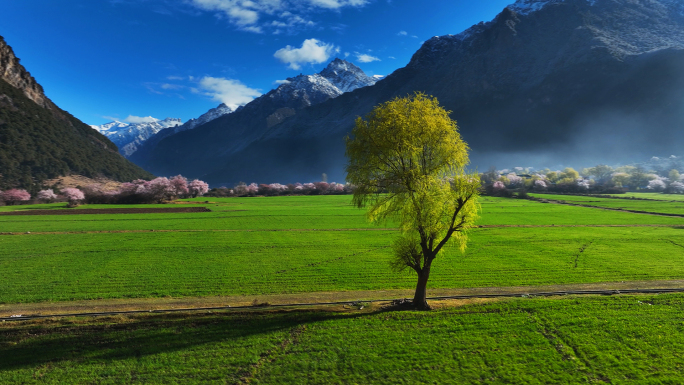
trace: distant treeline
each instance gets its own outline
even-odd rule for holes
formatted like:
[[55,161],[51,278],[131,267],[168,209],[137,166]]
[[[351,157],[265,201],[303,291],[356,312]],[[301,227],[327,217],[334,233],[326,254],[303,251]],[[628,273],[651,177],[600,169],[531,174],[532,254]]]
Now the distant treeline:
[[284,185],[279,183],[265,184],[260,184],[252,183],[248,185],[242,182],[232,188],[222,187],[211,189],[205,196],[220,197],[257,196],[303,195],[336,195],[349,194],[353,192],[353,186],[349,184],[341,184],[333,182],[297,183]]
[[548,169],[536,171],[519,167],[512,169],[497,170],[493,168],[480,176],[485,193],[493,196],[510,195],[511,190],[518,191],[568,193],[609,194],[622,193],[630,191],[641,191],[671,193],[679,194],[684,193],[684,179],[680,173],[681,166],[676,161],[678,157],[671,157],[673,169],[645,165],[613,167],[606,165],[599,165],[577,171],[571,167],[555,171]]

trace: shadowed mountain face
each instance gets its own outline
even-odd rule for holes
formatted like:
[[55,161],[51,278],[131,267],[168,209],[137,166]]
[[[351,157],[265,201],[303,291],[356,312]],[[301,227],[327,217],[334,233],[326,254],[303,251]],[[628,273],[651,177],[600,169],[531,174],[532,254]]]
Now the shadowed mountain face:
[[131,160],[153,172],[164,175],[179,174],[198,177],[220,168],[227,158],[241,152],[253,143],[259,140],[266,132],[309,107],[340,96],[346,92],[374,84],[378,80],[367,76],[359,67],[340,59],[334,59],[320,74],[305,75],[289,78],[277,88],[230,113],[198,126],[190,131],[172,133],[163,131],[152,138],[139,150],[131,156]]
[[[300,110],[261,131],[257,138],[242,148],[224,142],[216,135],[210,146],[194,144],[220,130],[239,130],[250,126],[251,122],[216,119],[213,131],[197,129],[177,141],[178,145],[185,143],[184,154],[169,163],[169,174],[180,172],[203,178],[212,184],[232,184],[239,181],[276,182],[306,181],[316,179],[324,172],[333,180],[344,180],[344,138],[351,129],[357,116],[363,116],[379,103],[418,91],[436,96],[458,122],[463,136],[470,146],[472,164],[482,170],[492,165],[542,166],[563,163],[579,167],[600,163],[628,162],[660,154],[680,153],[684,135],[684,3],[672,0],[521,0],[502,11],[493,21],[479,24],[460,34],[431,38],[417,51],[408,65],[375,84]],[[166,158],[175,156],[182,147],[164,146]]]
[[10,46],[0,36],[0,190],[17,187],[35,190],[39,188],[42,181],[60,176],[75,174],[91,177],[107,177],[115,180],[124,181],[153,176],[117,154],[117,146],[104,136],[57,106],[44,94],[43,89],[19,62]]

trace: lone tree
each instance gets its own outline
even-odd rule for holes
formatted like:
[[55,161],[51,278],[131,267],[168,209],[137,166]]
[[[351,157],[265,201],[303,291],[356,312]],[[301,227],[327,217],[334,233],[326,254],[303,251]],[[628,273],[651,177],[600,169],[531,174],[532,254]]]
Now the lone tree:
[[433,261],[448,244],[454,244],[464,251],[467,240],[467,231],[477,218],[480,181],[478,175],[466,173],[465,167],[468,163],[468,146],[461,138],[455,121],[449,117],[449,112],[440,107],[436,98],[419,93],[412,96],[397,98],[376,107],[363,119],[359,117],[346,144],[347,168],[347,181],[356,186],[353,197],[353,204],[360,208],[368,207],[367,214],[370,221],[379,222],[390,219],[398,221],[401,234],[393,243],[394,256],[392,267],[399,271],[411,268],[417,273],[418,279],[413,303],[416,308],[429,309],[426,299],[426,289]]

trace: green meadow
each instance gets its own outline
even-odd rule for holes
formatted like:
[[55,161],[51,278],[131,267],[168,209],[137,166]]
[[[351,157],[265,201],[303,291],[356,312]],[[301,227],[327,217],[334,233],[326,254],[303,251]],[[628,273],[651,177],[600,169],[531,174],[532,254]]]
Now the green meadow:
[[684,195],[680,194],[671,194],[655,193],[633,192],[628,192],[623,194],[618,194],[610,195],[620,198],[636,198],[657,200],[672,201],[684,201]]
[[334,312],[324,310],[151,315],[106,318],[33,321],[16,324],[0,323],[0,382],[7,384],[26,383],[56,384],[67,383],[146,384],[154,383],[210,384],[362,384],[575,384],[598,383],[629,384],[680,384],[684,370],[683,295],[658,295],[654,296],[576,297],[549,299],[517,299],[443,307],[428,312],[386,311],[376,307]]
[[[130,384],[170,383],[187,384],[351,384],[547,384],[552,383],[681,384],[684,358],[684,294],[504,299],[500,300],[432,301],[435,309],[428,312],[390,310],[368,303],[344,307],[236,310],[228,311],[69,318],[0,323],[0,384],[34,383],[47,384],[76,383]],[[20,303],[64,303],[72,301],[170,297],[178,298],[255,296],[277,294],[299,295],[415,288],[415,276],[389,270],[390,246],[396,233],[395,224],[369,225],[363,211],[350,206],[350,196],[310,196],[306,197],[201,198],[174,205],[88,206],[66,209],[63,204],[0,207],[0,212],[34,210],[79,210],[94,208],[206,206],[211,212],[183,213],[50,215],[0,215],[0,303],[5,311]],[[427,290],[524,286],[532,293],[538,285],[603,284],[613,282],[679,280],[684,276],[684,219],[513,199],[484,197],[477,227],[472,229],[467,250],[448,249],[434,264]],[[651,211],[678,210],[678,202],[632,201],[636,204],[663,203],[646,207]],[[565,200],[613,202],[619,199],[560,196]]]
[[[396,232],[391,222],[378,226],[367,223],[363,212],[349,205],[350,196],[311,196],[306,197],[233,198],[198,200],[196,204],[211,208],[207,213],[61,215],[0,216],[0,269],[6,278],[0,288],[0,302],[5,304],[30,302],[117,298],[251,295],[396,289],[413,289],[415,276],[389,270],[390,246]],[[479,227],[472,230],[467,250],[450,249],[437,260],[429,284],[429,288],[461,288],[679,279],[684,276],[684,223],[681,219],[500,198],[483,198]],[[67,209],[56,205],[8,206],[4,210]],[[81,208],[101,208],[106,206],[87,205]]]
[[[645,200],[630,199],[626,197],[617,196],[613,198],[603,198],[591,196],[560,195],[544,194],[529,194],[534,197],[544,199],[549,199],[571,203],[603,208],[628,210],[633,211],[642,211],[656,213],[684,215],[684,199],[680,196],[672,194],[646,194],[629,195],[636,198],[649,199]],[[680,199],[669,199],[673,197]],[[664,196],[668,198],[661,198]]]

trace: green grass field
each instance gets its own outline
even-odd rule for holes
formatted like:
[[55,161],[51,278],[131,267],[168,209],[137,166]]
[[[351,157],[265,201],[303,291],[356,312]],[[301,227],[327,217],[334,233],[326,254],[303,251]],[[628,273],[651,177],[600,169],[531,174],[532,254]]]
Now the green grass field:
[[[385,311],[367,304],[364,310],[325,310],[253,311],[60,319],[0,323],[0,384],[34,383],[49,384],[73,383],[142,384],[154,383],[373,384],[422,383],[485,384],[613,383],[634,384],[681,384],[684,358],[684,295],[639,296],[544,298],[435,303],[438,309],[429,312]],[[414,275],[394,272],[388,268],[389,246],[396,233],[393,224],[368,225],[363,212],[350,206],[350,196],[298,197],[198,199],[191,204],[209,207],[213,212],[186,213],[0,216],[0,302],[6,310],[18,303],[119,298],[264,295],[415,288]],[[684,275],[684,219],[502,198],[482,198],[482,214],[465,253],[451,249],[435,262],[427,289],[458,288],[518,286],[683,279]],[[0,212],[39,209],[65,210],[64,204],[0,207]],[[663,204],[659,209],[673,209],[679,202],[641,202]],[[71,210],[114,207],[91,205]],[[121,206],[119,207],[169,207],[173,205]]]
[[624,198],[637,198],[658,200],[671,201],[684,201],[684,194],[670,194],[656,193],[634,192],[629,192],[624,194],[618,194],[610,195],[615,197]]
[[[597,207],[635,211],[641,211],[657,213],[684,215],[684,200],[638,200],[628,199],[602,198],[586,196],[566,195],[538,194],[529,194],[537,198],[555,200]],[[651,195],[665,195],[663,194],[648,194]],[[654,199],[650,197],[646,199]]]
[[[349,206],[350,196],[314,196],[305,197],[243,198],[211,199],[210,213],[22,216],[0,216],[0,269],[6,277],[0,290],[0,303],[78,300],[83,299],[182,296],[247,295],[393,289],[412,289],[416,283],[413,274],[389,271],[390,245],[396,232],[391,223],[376,227],[367,223],[363,211]],[[684,220],[680,219],[499,198],[483,198],[481,227],[473,230],[467,251],[463,254],[453,248],[437,260],[430,279],[429,288],[449,288],[540,285],[621,281],[678,279],[684,276]],[[597,225],[658,225],[662,227],[594,227]],[[33,206],[8,206],[2,210],[28,210]],[[519,225],[544,227],[498,227]],[[83,208],[108,207],[91,205]]]
[[0,324],[0,384],[30,383],[53,384],[72,383],[147,384],[151,383],[214,384],[258,383],[263,384],[340,384],[357,383],[390,384],[573,384],[600,383],[627,384],[680,384],[684,370],[683,295],[660,295],[656,296],[583,297],[555,299],[519,299],[444,308],[427,312],[387,312],[377,309],[337,312],[315,311],[158,315]]

